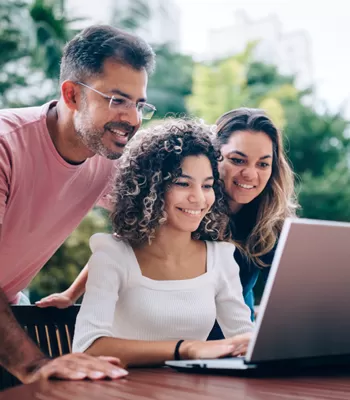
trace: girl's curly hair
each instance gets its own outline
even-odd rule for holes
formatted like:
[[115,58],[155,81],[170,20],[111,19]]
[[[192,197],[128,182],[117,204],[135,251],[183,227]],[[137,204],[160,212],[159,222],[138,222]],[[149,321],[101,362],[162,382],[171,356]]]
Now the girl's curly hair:
[[127,241],[134,246],[139,246],[152,241],[156,234],[158,228],[167,221],[167,215],[165,211],[165,194],[167,189],[181,174],[181,165],[185,157],[205,155],[210,161],[213,173],[214,181],[213,187],[216,199],[209,213],[204,217],[196,231],[191,234],[194,239],[209,240],[229,240],[230,236],[229,219],[229,212],[223,190],[223,185],[219,178],[218,163],[221,157],[219,152],[215,149],[212,143],[212,136],[210,128],[200,121],[192,119],[168,119],[158,125],[139,131],[128,144],[119,162],[117,174],[111,200],[113,205],[113,209],[111,217],[113,229],[116,237]]

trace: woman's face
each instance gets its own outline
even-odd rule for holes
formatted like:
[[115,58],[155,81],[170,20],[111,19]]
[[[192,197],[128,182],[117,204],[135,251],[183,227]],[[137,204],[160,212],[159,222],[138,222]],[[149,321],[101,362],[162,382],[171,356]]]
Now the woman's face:
[[221,147],[221,151],[223,158],[219,165],[220,176],[225,185],[225,190],[229,198],[230,206],[232,212],[237,212],[244,204],[248,204],[262,192],[268,183],[272,173],[273,147],[272,141],[267,134],[263,132],[243,131],[237,131],[232,133],[227,144],[225,144]]
[[197,230],[203,218],[211,208],[215,200],[215,195],[213,187],[214,180],[212,168],[209,159],[203,155],[198,156],[189,156],[184,159],[181,165],[182,173],[175,182],[171,184],[165,196],[165,210],[168,216],[167,222],[167,226],[174,228],[179,231],[186,232],[193,232]]

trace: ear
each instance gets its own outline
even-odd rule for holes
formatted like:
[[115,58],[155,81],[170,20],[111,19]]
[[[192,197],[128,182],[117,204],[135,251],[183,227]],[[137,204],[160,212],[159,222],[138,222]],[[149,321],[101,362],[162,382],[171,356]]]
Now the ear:
[[80,89],[79,85],[78,85],[72,81],[67,80],[62,83],[61,88],[61,95],[64,102],[67,107],[72,111],[73,111],[77,110],[79,105],[80,99]]

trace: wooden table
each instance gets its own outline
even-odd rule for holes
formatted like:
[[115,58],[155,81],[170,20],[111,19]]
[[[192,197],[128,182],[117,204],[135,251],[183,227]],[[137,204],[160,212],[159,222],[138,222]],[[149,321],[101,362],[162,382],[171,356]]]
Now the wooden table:
[[144,400],[148,399],[163,400],[210,400],[214,399],[223,400],[287,400],[291,399],[308,400],[350,400],[350,370],[324,374],[318,376],[310,374],[306,376],[285,376],[245,377],[214,375],[205,375],[190,373],[180,373],[167,368],[159,368],[157,369],[131,369],[128,378],[112,381],[100,381],[96,382],[86,381],[71,382],[65,381],[43,381],[11,389],[0,393],[0,400],[123,400]]

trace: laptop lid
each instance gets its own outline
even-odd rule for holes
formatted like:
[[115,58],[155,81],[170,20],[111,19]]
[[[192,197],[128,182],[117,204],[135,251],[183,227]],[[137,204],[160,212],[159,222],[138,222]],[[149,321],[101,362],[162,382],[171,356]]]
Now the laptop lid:
[[331,356],[350,354],[350,223],[345,223],[305,219],[287,219],[283,227],[261,303],[252,340],[249,345],[245,361],[250,363]]

